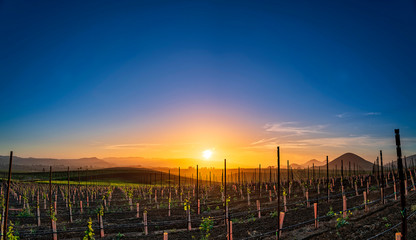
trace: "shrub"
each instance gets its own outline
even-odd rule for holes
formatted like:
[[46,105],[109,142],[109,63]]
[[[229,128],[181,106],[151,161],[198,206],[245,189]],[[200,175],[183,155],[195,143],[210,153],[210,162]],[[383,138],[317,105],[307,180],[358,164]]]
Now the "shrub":
[[94,236],[94,232],[92,228],[92,222],[91,218],[89,218],[88,223],[87,230],[84,232],[85,234],[83,238],[83,240],[95,240]]
[[202,221],[199,228],[201,232],[201,240],[206,240],[208,239],[210,235],[210,231],[213,227],[214,223],[214,221],[211,217],[207,217],[207,218],[202,217]]

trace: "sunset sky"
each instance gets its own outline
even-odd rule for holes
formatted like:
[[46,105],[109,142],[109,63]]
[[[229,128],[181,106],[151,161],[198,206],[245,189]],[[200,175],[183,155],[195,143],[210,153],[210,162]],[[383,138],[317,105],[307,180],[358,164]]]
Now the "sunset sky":
[[[386,161],[395,159],[394,128],[400,128],[404,155],[416,154],[416,7],[413,1],[244,1],[144,1],[3,1],[0,5],[0,155],[7,155],[12,149],[16,156],[66,158],[93,157],[138,157],[166,159],[165,166],[179,166],[186,163],[172,159],[195,158],[195,165],[220,167],[222,159],[227,158],[231,166],[276,165],[276,146],[280,146],[282,160],[302,163],[313,158],[324,160],[327,154],[331,160],[346,152],[353,152],[373,162],[382,148]],[[210,148],[214,153],[209,161],[203,159],[202,152]]]

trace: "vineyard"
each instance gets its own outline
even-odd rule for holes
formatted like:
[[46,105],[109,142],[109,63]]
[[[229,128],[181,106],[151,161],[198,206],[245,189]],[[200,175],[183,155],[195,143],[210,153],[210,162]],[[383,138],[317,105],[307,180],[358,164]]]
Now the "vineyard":
[[[408,226],[407,239],[416,239],[415,222],[416,206],[415,165],[402,167],[400,158],[400,164],[384,166],[382,162],[371,171],[345,168],[343,163],[341,169],[315,168],[305,170],[283,169],[226,169],[225,163],[219,180],[206,176],[204,181],[199,173],[195,172],[195,178],[187,178],[180,175],[180,168],[176,173],[125,169],[116,170],[112,169],[104,170],[53,172],[52,166],[49,172],[37,173],[15,173],[9,184],[5,175],[2,179],[1,196],[2,236],[6,235],[8,239],[198,239],[338,239],[346,238],[355,239],[393,239],[400,236],[403,221]],[[110,180],[117,176],[131,174],[132,170],[135,175],[141,175],[137,183],[115,183]],[[404,197],[406,202],[404,212],[402,207]],[[9,195],[5,194],[10,185]],[[8,204],[5,196],[9,196]],[[5,222],[7,229],[3,230]]]

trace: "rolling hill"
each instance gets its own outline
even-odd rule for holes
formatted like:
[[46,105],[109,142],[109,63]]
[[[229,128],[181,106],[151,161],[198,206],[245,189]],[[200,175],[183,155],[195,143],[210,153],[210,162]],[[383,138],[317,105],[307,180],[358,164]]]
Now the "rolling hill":
[[349,168],[349,163],[351,163],[351,169],[353,169],[354,164],[361,170],[372,170],[374,164],[353,153],[346,153],[342,155],[329,162],[329,167],[330,169],[334,169],[336,165],[339,170],[341,167],[341,160],[343,161],[344,169],[345,170]]

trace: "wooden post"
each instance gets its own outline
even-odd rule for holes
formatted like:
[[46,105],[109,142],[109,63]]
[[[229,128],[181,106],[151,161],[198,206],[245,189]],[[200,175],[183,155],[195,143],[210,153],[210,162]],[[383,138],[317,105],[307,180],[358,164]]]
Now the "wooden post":
[[227,180],[226,175],[227,177],[226,170],[226,159],[224,159],[224,204],[225,202],[224,207],[224,211],[225,217],[224,215],[225,220],[224,222],[227,226],[228,216],[228,211],[227,194],[227,183],[226,178]]
[[139,203],[136,203],[136,218],[140,218],[140,207]]
[[38,228],[41,224],[40,212],[39,201],[39,190],[37,193],[36,209],[37,224]]
[[326,156],[326,160],[327,174],[327,183],[326,181],[327,189],[327,200],[329,203],[330,196],[330,194],[329,183],[330,185],[329,180],[329,169],[328,156]]
[[284,208],[284,212],[287,212],[287,199],[286,195],[283,195]]
[[81,200],[80,203],[80,213],[83,214],[83,204]]
[[11,181],[12,167],[13,151],[11,151],[10,154],[9,165],[8,180],[6,197],[5,210],[4,222],[3,229],[3,236],[4,240],[6,240],[7,236],[7,223],[8,215],[9,201],[10,189]]
[[367,192],[365,191],[363,191],[364,203],[365,209],[364,207],[365,212],[368,212],[367,199]]
[[191,231],[191,220],[190,209],[188,206],[187,212],[186,210],[187,216],[188,230],[189,231]]
[[197,214],[200,215],[200,199],[198,199],[197,202]]
[[404,176],[403,169],[402,156],[400,138],[399,129],[395,129],[396,150],[397,156],[397,160],[398,170],[400,182],[401,203],[401,207],[402,225],[402,234],[403,240],[406,240],[407,236],[407,211],[406,207],[405,188],[405,183]]
[[229,221],[229,240],[233,240],[232,224],[232,221]]
[[380,189],[380,193],[381,197],[380,195],[381,203],[382,204],[384,204],[385,203],[384,198],[384,189],[382,186]]
[[257,210],[258,214],[258,218],[261,218],[260,201],[258,200],[256,200]]
[[343,195],[343,217],[346,218],[347,216],[347,199],[345,195]]
[[169,193],[168,208],[168,216],[171,216],[171,200],[170,193]]
[[309,198],[309,194],[308,189],[305,194],[306,194],[306,205],[308,209],[310,206]]
[[317,229],[319,225],[318,224],[318,203],[314,203],[314,209],[315,223],[315,228]]
[[164,232],[163,236],[163,240],[168,240],[168,233],[166,232]]
[[402,238],[402,234],[399,232],[398,231],[395,235],[395,240],[401,240]]
[[147,217],[147,213],[145,210],[143,213],[144,228],[144,234],[147,235],[148,235],[148,230]]
[[[277,205],[277,212],[280,213],[280,181],[281,177],[280,176],[280,148],[281,147],[277,146],[277,159],[278,177],[277,182],[278,186]],[[278,223],[278,231],[280,232],[281,227],[280,220]],[[281,236],[278,236],[278,240],[280,237]]]
[[283,227],[283,225],[285,214],[284,212],[280,212],[279,216],[278,229],[278,238],[282,237],[281,236],[281,231],[283,230],[281,230]]
[[247,203],[249,207],[250,205],[250,194],[248,186],[247,187]]
[[397,192],[396,187],[396,183],[394,180],[394,195],[396,201],[397,199]]
[[99,215],[99,224],[100,234],[100,238],[103,238],[105,236],[104,233],[103,220],[102,215]]
[[56,221],[54,220],[52,220],[52,228],[53,236],[53,240],[57,240],[57,232]]

